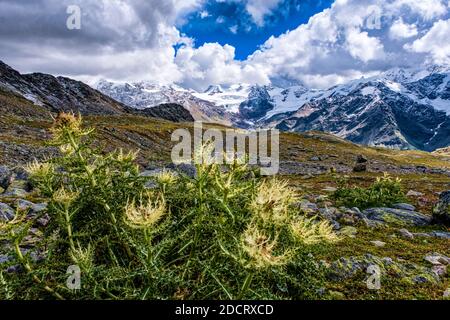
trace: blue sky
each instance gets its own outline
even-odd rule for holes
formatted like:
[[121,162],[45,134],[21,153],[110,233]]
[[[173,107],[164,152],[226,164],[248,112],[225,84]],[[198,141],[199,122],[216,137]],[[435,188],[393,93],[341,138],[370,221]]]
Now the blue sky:
[[236,60],[244,60],[268,39],[272,36],[278,36],[287,31],[295,29],[300,25],[308,22],[309,18],[318,13],[331,6],[333,0],[287,0],[281,1],[273,11],[265,16],[263,25],[257,25],[245,7],[245,3],[240,1],[234,2],[219,1],[213,0],[208,2],[198,11],[190,13],[185,19],[179,28],[181,32],[195,39],[195,46],[198,47],[206,43],[217,42],[222,45],[228,44],[236,47]]
[[[239,83],[263,84],[299,83],[310,88],[326,88],[355,79],[373,76],[393,68],[423,68],[433,64],[450,66],[450,0],[132,0],[35,0],[31,1],[0,0],[0,59],[21,72],[42,72],[70,77],[92,84],[101,79],[119,82],[149,81],[161,84],[176,84],[201,91],[213,83],[227,86]],[[81,28],[75,31],[67,27],[68,6],[79,5]]]

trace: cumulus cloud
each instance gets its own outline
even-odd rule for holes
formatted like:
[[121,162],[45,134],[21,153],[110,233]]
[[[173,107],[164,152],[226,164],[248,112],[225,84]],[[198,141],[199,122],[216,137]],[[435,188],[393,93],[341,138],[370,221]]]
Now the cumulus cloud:
[[404,23],[402,17],[394,22],[390,29],[390,34],[391,38],[396,39],[400,39],[409,38],[417,35],[418,34],[417,27],[415,24],[408,24]]
[[[175,83],[201,90],[211,84],[231,84],[241,82],[267,84],[273,79],[289,82],[301,82],[310,87],[326,87],[364,76],[370,76],[393,67],[406,67],[429,63],[450,64],[449,54],[450,50],[449,0],[336,0],[330,8],[311,17],[309,21],[292,30],[278,36],[272,36],[244,61],[236,60],[234,46],[208,42],[198,47],[194,46],[195,40],[181,34],[177,27],[189,13],[197,12],[199,17],[206,17],[205,5],[208,0],[114,0],[25,0],[20,2],[11,0],[0,0],[0,59],[23,71],[39,71],[70,76],[90,82],[101,77],[119,81],[150,80],[163,83]],[[265,20],[280,4],[282,0],[219,0],[243,3],[256,24],[263,24]],[[66,25],[68,4],[79,4],[83,13],[81,30],[67,30]]]
[[441,20],[433,24],[433,26],[422,38],[418,39],[411,44],[406,46],[410,50],[421,53],[426,53],[430,54],[430,58],[434,63],[443,64],[450,64],[450,20]]
[[264,23],[264,19],[267,14],[271,13],[273,9],[277,7],[278,5],[282,0],[247,0],[246,7],[246,9],[252,17],[255,22],[258,26],[262,26]]
[[350,29],[346,36],[346,47],[351,56],[364,62],[367,62],[371,60],[380,59],[384,58],[384,50],[383,45],[379,39],[375,37],[370,37],[367,32],[362,32],[356,29]]
[[259,83],[269,84],[269,80],[266,74],[254,67],[235,60],[235,48],[229,45],[221,45],[217,43],[208,43],[196,49],[190,46],[181,47],[174,61],[183,75],[181,82],[187,86],[199,90],[203,89],[210,84],[214,84],[218,83],[226,85],[230,85],[238,82]]

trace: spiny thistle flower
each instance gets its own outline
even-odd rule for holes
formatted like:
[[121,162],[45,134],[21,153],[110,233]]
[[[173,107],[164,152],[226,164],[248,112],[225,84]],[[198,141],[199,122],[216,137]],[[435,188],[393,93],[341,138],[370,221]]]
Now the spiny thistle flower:
[[58,114],[54,121],[51,131],[54,136],[54,140],[56,143],[67,144],[67,135],[71,135],[80,137],[88,135],[93,132],[93,129],[86,130],[82,129],[82,120],[81,115],[75,116],[72,112],[68,113],[63,112]]
[[87,273],[89,273],[92,269],[94,265],[94,251],[90,243],[86,249],[81,248],[81,247],[78,243],[78,248],[72,248],[70,251],[70,256],[72,260],[75,264],[79,265],[81,269],[82,270]]
[[157,182],[162,185],[171,185],[175,184],[178,178],[177,175],[170,171],[164,170],[160,172],[156,177]]
[[117,161],[122,162],[132,162],[136,160],[138,152],[134,152],[130,151],[131,152],[125,153],[124,154],[123,149],[120,149],[117,153]]
[[301,217],[296,221],[291,224],[291,230],[294,237],[298,240],[307,245],[312,245],[317,244],[323,242],[333,243],[339,241],[339,238],[333,230],[332,226],[326,221],[316,222],[314,217],[309,219],[304,217]]
[[69,144],[66,144],[59,146],[59,149],[62,154],[66,156],[68,156],[72,155],[75,151],[75,149]]
[[401,179],[397,177],[398,178],[393,179],[389,174],[385,172],[383,175],[383,177],[377,177],[376,182],[379,183],[386,182],[390,182],[401,183],[402,181]]
[[259,269],[274,266],[280,266],[286,264],[289,260],[291,256],[290,251],[288,251],[281,255],[276,256],[272,253],[276,247],[278,243],[277,239],[272,239],[259,230],[255,225],[251,224],[244,233],[242,237],[241,244],[244,250],[252,259],[251,265]]
[[134,202],[127,204],[125,211],[126,222],[130,227],[138,229],[145,229],[150,227],[157,223],[165,215],[166,211],[165,201],[161,200],[153,201],[149,200],[145,205],[141,203],[138,207]]
[[279,224],[280,223],[286,222],[289,217],[289,206],[295,201],[296,197],[295,191],[287,185],[287,182],[274,179],[262,182],[257,191],[257,193],[250,205],[251,210],[264,221],[267,222],[271,221]]
[[79,193],[66,190],[64,187],[59,189],[55,192],[53,196],[53,200],[57,203],[61,204],[67,207],[68,207],[78,198],[79,194]]
[[25,171],[32,177],[39,179],[46,178],[54,174],[55,170],[54,165],[50,163],[46,162],[45,163],[41,163],[35,160],[24,167]]

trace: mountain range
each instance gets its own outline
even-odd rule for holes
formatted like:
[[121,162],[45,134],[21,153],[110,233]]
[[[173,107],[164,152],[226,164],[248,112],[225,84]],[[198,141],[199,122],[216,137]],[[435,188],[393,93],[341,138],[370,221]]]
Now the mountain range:
[[243,128],[277,128],[284,131],[300,132],[314,130],[328,132],[360,144],[398,149],[416,149],[431,151],[450,145],[450,73],[448,68],[437,66],[430,66],[420,69],[391,69],[377,76],[355,80],[323,90],[309,89],[300,85],[284,87],[237,84],[225,88],[219,85],[211,85],[203,93],[173,85],[162,86],[146,82],[119,84],[102,80],[96,84],[96,89],[109,96],[128,105],[141,109],[150,108],[161,103],[179,103],[189,110],[196,120],[211,121]]
[[[72,111],[90,115],[109,115],[132,114],[160,118],[176,122],[198,120],[246,129],[267,128],[277,128],[284,131],[301,132],[313,130],[327,132],[359,144],[397,149],[416,149],[430,151],[450,146],[450,72],[448,68],[436,66],[413,70],[396,68],[371,78],[363,78],[322,90],[307,88],[301,85],[289,86],[238,84],[229,86],[211,85],[203,93],[175,85],[161,85],[148,82],[118,83],[102,80],[92,87],[80,81],[41,73],[22,74],[0,61],[0,93],[17,95],[33,104],[38,114],[42,109],[49,112]],[[20,112],[5,104],[0,106],[7,112]]]

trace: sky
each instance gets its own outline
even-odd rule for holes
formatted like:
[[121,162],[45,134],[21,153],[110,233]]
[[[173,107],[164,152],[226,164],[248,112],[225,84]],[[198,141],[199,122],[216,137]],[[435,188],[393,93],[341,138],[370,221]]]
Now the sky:
[[[450,0],[137,0],[0,0],[0,60],[25,73],[35,71],[67,76],[92,84],[101,79],[122,82],[147,81],[163,84],[177,84],[187,88],[203,90],[211,84],[229,85],[239,83],[287,85],[297,83],[313,88],[325,88],[357,78],[372,76],[392,68],[422,67],[432,64],[450,66]],[[80,21],[79,28],[68,28],[71,24]]]

